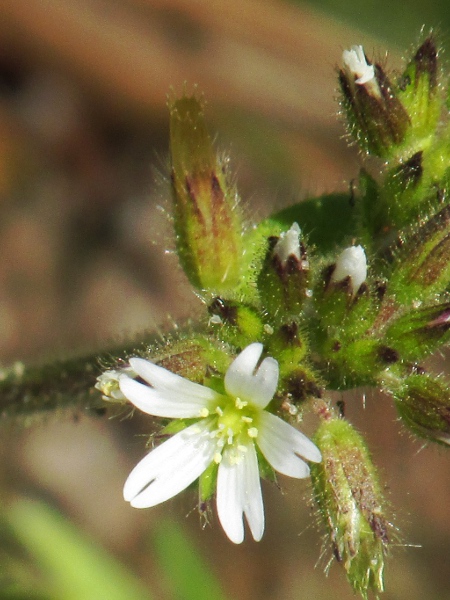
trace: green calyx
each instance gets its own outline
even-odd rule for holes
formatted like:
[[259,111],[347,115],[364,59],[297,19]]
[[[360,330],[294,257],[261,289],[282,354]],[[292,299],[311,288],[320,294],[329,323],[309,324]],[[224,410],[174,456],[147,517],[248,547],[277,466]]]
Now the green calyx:
[[237,202],[236,192],[230,183],[226,171],[226,164],[217,158],[205,124],[202,102],[194,96],[190,97],[185,96],[170,103],[171,177],[174,212],[174,220],[177,248],[181,264],[194,287],[206,292],[220,292],[233,290],[241,282],[242,234],[242,224]]

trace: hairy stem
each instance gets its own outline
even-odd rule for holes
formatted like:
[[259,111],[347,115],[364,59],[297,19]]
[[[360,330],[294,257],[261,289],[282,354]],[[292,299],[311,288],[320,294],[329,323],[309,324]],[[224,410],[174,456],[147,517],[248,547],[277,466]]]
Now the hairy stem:
[[38,365],[26,365],[19,361],[10,366],[0,369],[0,420],[5,423],[14,422],[25,426],[35,422],[39,418],[55,412],[60,413],[69,410],[72,414],[81,411],[91,411],[101,415],[106,405],[101,399],[101,393],[94,388],[97,377],[105,366],[113,366],[121,362],[128,356],[144,353],[149,344],[155,341],[155,334],[148,334],[118,347],[79,357],[74,357]]

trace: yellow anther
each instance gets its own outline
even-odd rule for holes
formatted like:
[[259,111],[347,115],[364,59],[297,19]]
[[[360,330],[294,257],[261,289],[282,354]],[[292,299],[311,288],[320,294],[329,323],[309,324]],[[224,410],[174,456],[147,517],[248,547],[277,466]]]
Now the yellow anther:
[[222,411],[221,407],[217,406],[215,410],[215,411],[219,416],[223,416],[223,409]]
[[214,455],[214,461],[217,465],[218,464],[222,461],[222,454],[218,452]]
[[236,398],[235,403],[236,408],[240,409],[240,410],[244,408],[244,407],[248,405],[248,402],[240,399],[241,398]]
[[244,416],[241,417],[242,422],[249,424],[253,422],[253,418],[249,417],[244,415]]
[[209,410],[205,407],[200,410],[200,417],[201,417],[205,418],[209,416]]
[[258,429],[255,427],[250,427],[247,432],[250,438],[256,438],[258,434]]

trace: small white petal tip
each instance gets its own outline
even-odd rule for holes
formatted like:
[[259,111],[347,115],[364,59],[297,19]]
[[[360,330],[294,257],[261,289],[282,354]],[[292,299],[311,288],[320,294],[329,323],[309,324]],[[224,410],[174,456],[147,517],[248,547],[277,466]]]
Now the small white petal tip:
[[332,282],[339,282],[348,277],[351,277],[353,295],[357,292],[362,283],[366,280],[367,272],[367,263],[364,249],[360,246],[352,246],[344,250],[337,259],[335,269],[333,272],[331,279]]
[[300,260],[300,240],[301,230],[298,224],[295,221],[289,230],[280,234],[280,236],[274,248],[274,253],[279,259],[282,265],[285,265],[289,257],[293,256]]
[[344,50],[343,55],[343,62],[349,70],[356,78],[355,82],[360,85],[364,85],[370,81],[375,77],[375,73],[374,66],[367,63],[367,61],[362,45],[355,45],[349,50]]

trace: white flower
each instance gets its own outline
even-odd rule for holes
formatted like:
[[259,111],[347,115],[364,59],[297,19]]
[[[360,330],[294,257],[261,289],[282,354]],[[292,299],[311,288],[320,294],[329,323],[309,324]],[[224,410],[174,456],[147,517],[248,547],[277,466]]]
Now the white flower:
[[290,229],[286,232],[281,233],[273,251],[274,253],[279,259],[282,265],[285,266],[289,257],[293,256],[300,261],[300,240],[301,230],[298,224],[294,222]]
[[349,50],[344,50],[343,55],[343,59],[344,63],[353,75],[358,78],[354,81],[360,85],[365,84],[374,79],[375,75],[374,66],[368,64],[365,55],[362,45],[355,45]]
[[356,294],[362,283],[366,280],[367,272],[367,267],[366,256],[363,248],[360,245],[347,248],[337,257],[336,265],[331,277],[331,282],[339,282],[349,277],[351,278],[351,282],[353,294]]
[[225,395],[199,384],[194,383],[141,358],[132,358],[129,363],[139,377],[151,385],[146,385],[124,375],[120,379],[120,388],[125,397],[143,412],[159,417],[197,419],[195,423],[187,427],[153,450],[133,469],[124,486],[124,498],[137,508],[154,506],[176,495],[190,485],[213,463],[218,464],[216,498],[218,517],[227,536],[236,544],[244,540],[244,514],[254,539],[259,542],[264,532],[264,515],[256,446],[271,466],[281,473],[292,477],[303,478],[309,476],[309,467],[299,456],[314,462],[321,462],[321,452],[306,436],[284,421],[265,410],[277,388],[279,371],[277,360],[267,357],[257,367],[263,348],[262,344],[254,343],[245,348],[230,365],[224,379]]

